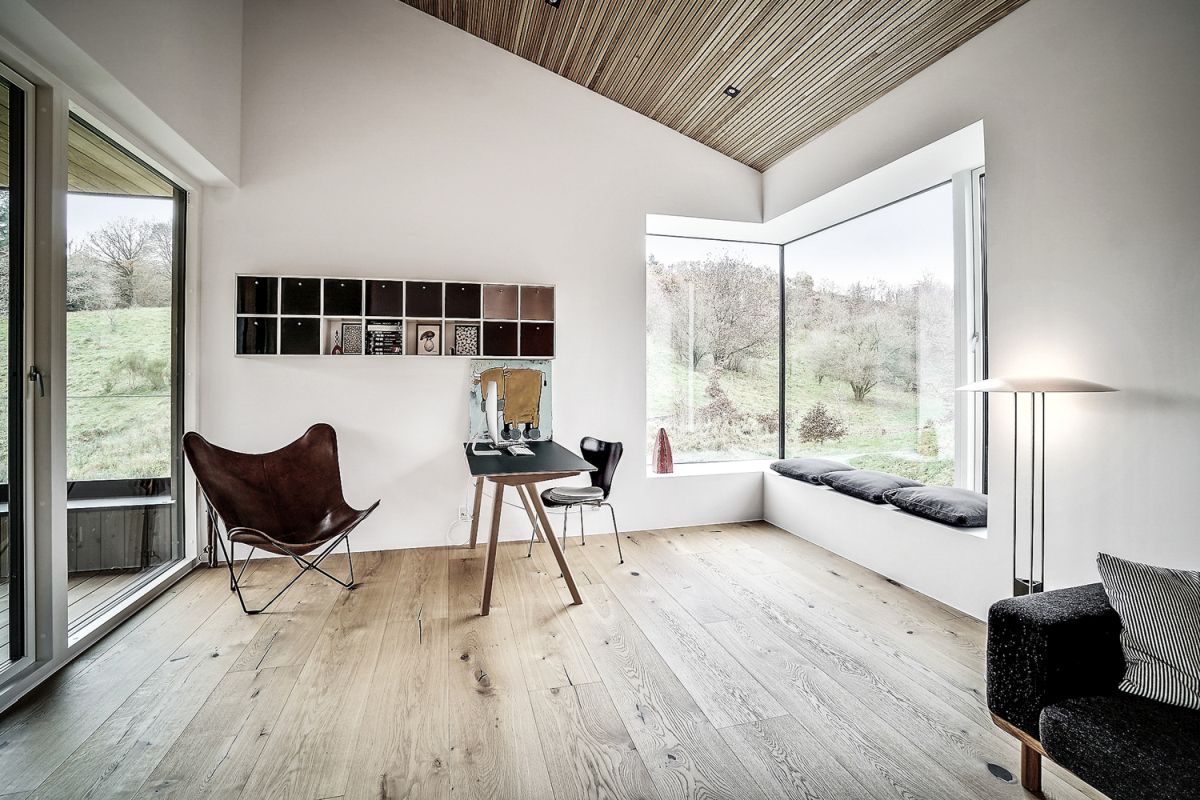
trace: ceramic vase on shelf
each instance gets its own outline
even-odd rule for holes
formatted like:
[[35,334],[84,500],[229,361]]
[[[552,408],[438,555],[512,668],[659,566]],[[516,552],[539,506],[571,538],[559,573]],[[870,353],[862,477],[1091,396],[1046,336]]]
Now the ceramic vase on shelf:
[[667,434],[665,428],[660,428],[656,437],[653,453],[653,464],[655,473],[662,474],[666,474],[673,473],[673,456],[670,442]]

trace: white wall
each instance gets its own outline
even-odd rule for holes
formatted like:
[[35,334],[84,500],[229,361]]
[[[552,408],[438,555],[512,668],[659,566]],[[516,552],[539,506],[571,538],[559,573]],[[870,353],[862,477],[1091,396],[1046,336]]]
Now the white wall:
[[[1120,394],[1051,397],[1048,414],[1047,581],[1050,588],[1097,580],[1093,561],[1098,550],[1179,567],[1200,568],[1196,487],[1200,479],[1200,207],[1200,160],[1195,156],[1200,117],[1200,5],[1190,0],[1131,3],[1120,0],[1034,0],[958,50],[769,170],[764,177],[764,211],[769,219],[981,118],[984,122],[987,159],[991,374],[1061,373],[1111,383]],[[979,614],[982,600],[1010,593],[1011,409],[1001,402],[993,415],[990,536],[986,550],[914,548],[876,559],[875,568],[887,574],[905,573],[911,586]],[[960,591],[964,574],[972,579],[969,591]]]
[[34,55],[76,91],[204,183],[217,185],[237,183],[240,163],[241,65],[242,51],[242,0],[0,0],[0,33]]
[[[222,445],[249,450],[279,447],[317,420],[329,421],[339,432],[347,499],[361,507],[379,497],[384,503],[354,538],[359,549],[433,545],[466,539],[465,524],[447,534],[470,487],[460,448],[465,428],[467,363],[442,359],[239,359],[234,356],[234,274],[254,272],[541,282],[558,285],[558,357],[554,364],[556,438],[571,445],[587,434],[624,441],[627,451],[613,490],[619,521],[627,529],[753,518],[761,515],[761,477],[757,474],[659,479],[645,478],[644,227],[647,212],[761,220],[760,174],[528,62],[393,0],[355,0],[333,4],[316,0],[255,0],[245,5],[242,187],[205,193],[201,271],[201,431]],[[509,510],[510,532],[528,531],[522,510]],[[588,531],[607,530],[598,516]]]

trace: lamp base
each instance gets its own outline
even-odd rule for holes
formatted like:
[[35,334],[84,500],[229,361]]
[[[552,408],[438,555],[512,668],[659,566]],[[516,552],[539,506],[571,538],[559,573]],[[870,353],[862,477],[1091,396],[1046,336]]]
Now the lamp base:
[[1015,597],[1044,592],[1044,586],[1042,581],[1031,581],[1027,579],[1019,579],[1014,579],[1013,586],[1013,596]]

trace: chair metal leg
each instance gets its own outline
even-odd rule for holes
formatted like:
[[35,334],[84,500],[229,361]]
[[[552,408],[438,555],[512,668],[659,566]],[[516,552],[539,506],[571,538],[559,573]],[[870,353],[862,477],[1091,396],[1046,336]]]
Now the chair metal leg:
[[580,533],[581,541],[581,546],[585,545],[584,514],[584,504],[579,504]]
[[571,506],[563,506],[563,521],[562,544],[562,548],[565,552],[567,545],[567,531],[570,507]]
[[615,511],[610,503],[605,502],[600,504],[609,508],[612,519],[615,537],[618,549],[619,561],[620,564],[624,564],[619,531],[615,517]]
[[[224,540],[220,535],[216,536],[229,570],[232,587],[245,614],[254,615],[261,613],[267,609],[309,570],[315,570],[347,589],[351,589],[355,586],[352,556],[348,539],[348,531],[332,542],[316,559],[311,561],[290,551],[286,553],[301,567],[296,575],[287,583],[265,604],[261,608],[253,609],[247,607],[241,590],[240,581],[246,565],[235,576],[233,560],[229,557],[235,543],[230,541],[230,551],[226,550]],[[320,567],[321,562],[343,541],[345,540],[349,564],[349,579],[344,581],[332,575]]]

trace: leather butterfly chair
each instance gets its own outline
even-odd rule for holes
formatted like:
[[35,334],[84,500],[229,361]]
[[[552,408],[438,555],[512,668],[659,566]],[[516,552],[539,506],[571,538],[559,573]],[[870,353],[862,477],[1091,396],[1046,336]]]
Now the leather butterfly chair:
[[[568,513],[573,508],[579,508],[581,543],[584,544],[583,506],[609,507],[617,544],[620,563],[624,564],[618,528],[613,508],[608,499],[616,469],[623,455],[623,444],[619,442],[607,442],[591,437],[585,437],[580,444],[581,456],[597,469],[589,474],[591,485],[584,487],[563,486],[546,489],[541,494],[542,503],[547,507],[561,508],[563,512],[562,547],[566,549]],[[536,535],[536,529],[531,536],[529,553],[532,553],[533,540]],[[546,535],[553,535],[552,531],[546,531]]]
[[[183,439],[185,452],[205,496],[212,534],[219,544],[230,573],[230,585],[247,615],[264,611],[309,570],[315,570],[348,589],[354,586],[353,565],[347,536],[379,505],[379,500],[362,512],[349,506],[343,496],[335,431],[330,425],[321,423],[311,426],[299,439],[274,452],[255,454],[240,453],[213,445],[196,432],[188,432]],[[247,609],[239,583],[255,549],[291,557],[301,570],[260,609]],[[349,560],[349,579],[344,581],[323,570],[319,564],[344,540]],[[235,575],[235,544],[246,544],[251,550]],[[220,523],[224,523],[229,548],[228,552],[221,536]],[[307,557],[320,550],[316,558]]]

